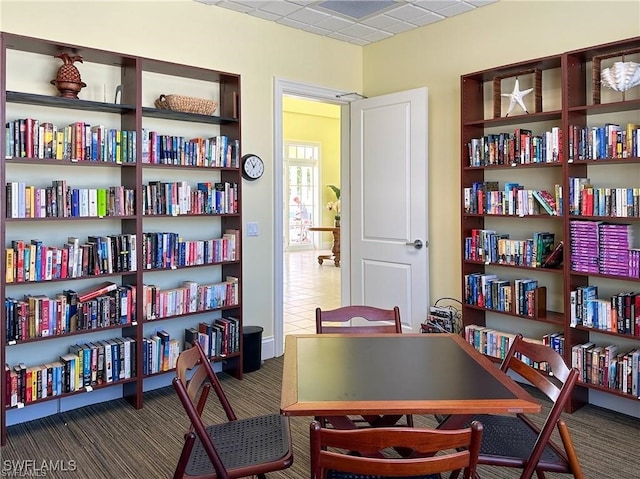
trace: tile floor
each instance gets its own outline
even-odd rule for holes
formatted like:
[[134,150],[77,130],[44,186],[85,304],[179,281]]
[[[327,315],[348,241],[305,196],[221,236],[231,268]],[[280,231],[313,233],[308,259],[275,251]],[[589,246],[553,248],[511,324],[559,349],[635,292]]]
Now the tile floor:
[[323,265],[318,264],[317,255],[328,252],[320,250],[303,250],[305,251],[285,252],[283,273],[284,279],[283,291],[284,303],[283,308],[284,322],[283,329],[285,335],[294,334],[315,333],[315,308],[332,309],[340,307],[340,268],[334,266],[333,261],[324,261]]

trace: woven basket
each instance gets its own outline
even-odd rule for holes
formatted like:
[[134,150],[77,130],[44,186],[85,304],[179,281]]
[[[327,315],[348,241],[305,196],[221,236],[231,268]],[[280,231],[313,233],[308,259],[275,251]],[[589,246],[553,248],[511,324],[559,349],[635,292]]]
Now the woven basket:
[[164,109],[181,112],[205,115],[213,115],[217,107],[217,101],[211,100],[172,94],[166,95],[162,94],[159,98],[155,100],[155,107],[159,109]]

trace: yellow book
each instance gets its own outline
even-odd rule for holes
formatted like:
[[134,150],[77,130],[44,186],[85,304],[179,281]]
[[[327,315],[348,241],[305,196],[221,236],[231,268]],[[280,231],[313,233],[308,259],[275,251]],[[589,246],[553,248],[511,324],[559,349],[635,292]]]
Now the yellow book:
[[14,262],[15,254],[13,248],[6,248],[6,263],[5,261],[6,281],[8,283],[14,283],[15,260]]
[[116,130],[116,150],[115,155],[116,163],[121,164],[122,162],[122,144],[121,146],[122,139],[122,134],[121,130]]
[[55,155],[55,159],[60,160],[64,159],[64,131],[58,131],[56,134]]

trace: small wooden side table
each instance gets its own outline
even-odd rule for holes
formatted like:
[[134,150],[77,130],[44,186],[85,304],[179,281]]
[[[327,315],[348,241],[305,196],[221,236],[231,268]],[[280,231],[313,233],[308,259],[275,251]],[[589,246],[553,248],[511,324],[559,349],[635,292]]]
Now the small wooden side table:
[[332,232],[333,236],[332,255],[318,255],[318,262],[321,266],[324,260],[333,260],[336,267],[340,267],[340,227],[309,227],[308,230],[311,231],[328,232]]

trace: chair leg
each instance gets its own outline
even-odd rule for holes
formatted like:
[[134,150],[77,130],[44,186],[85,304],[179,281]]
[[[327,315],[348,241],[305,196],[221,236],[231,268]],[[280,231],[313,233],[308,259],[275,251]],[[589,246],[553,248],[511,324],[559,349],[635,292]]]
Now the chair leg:
[[578,461],[576,452],[566,424],[563,420],[558,420],[558,429],[567,457],[568,462],[575,479],[585,479],[580,465]]
[[543,471],[536,471],[537,478],[540,479],[545,479],[546,477]]
[[193,448],[195,441],[195,433],[191,432],[185,435],[185,443],[181,452],[180,458],[173,477],[175,479],[182,479],[184,476],[191,452]]

